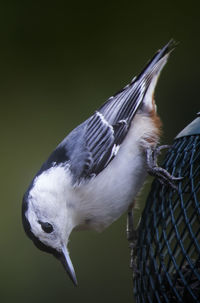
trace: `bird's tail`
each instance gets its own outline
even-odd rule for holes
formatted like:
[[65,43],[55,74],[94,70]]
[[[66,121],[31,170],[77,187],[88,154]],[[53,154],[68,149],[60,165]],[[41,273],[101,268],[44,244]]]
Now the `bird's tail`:
[[166,63],[170,53],[175,48],[176,44],[174,40],[170,40],[161,50],[159,50],[145,67],[140,74],[133,79],[132,82],[120,91],[111,97],[100,107],[99,111],[103,114],[105,119],[111,124],[113,125],[117,123],[121,120],[125,120],[130,123],[137,111],[139,107],[144,105],[147,109],[151,111],[152,103],[152,96],[161,71]]
[[155,88],[161,72],[167,61],[170,54],[173,50],[175,48],[176,44],[174,40],[170,40],[162,49],[158,51],[143,70],[134,80],[134,82],[139,84],[138,85],[140,86],[140,84],[145,83],[145,88],[146,88],[143,99],[141,103],[138,102],[137,107],[138,108],[142,102],[143,107],[144,109],[145,107],[149,113],[149,111],[151,112],[153,108],[155,109],[154,105],[154,101],[152,104],[152,100],[154,93]]
[[135,81],[139,80],[143,75],[147,74],[152,71],[159,61],[166,56],[168,59],[169,54],[173,51],[177,44],[172,38],[162,49],[158,50],[151,60],[149,61],[145,67],[140,73],[134,80]]

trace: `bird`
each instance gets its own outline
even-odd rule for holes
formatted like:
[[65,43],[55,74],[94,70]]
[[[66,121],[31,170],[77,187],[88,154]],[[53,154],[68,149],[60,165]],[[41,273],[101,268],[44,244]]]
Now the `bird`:
[[130,83],[110,98],[102,105],[87,119],[69,133],[50,155],[34,177],[24,195],[22,205],[22,220],[24,229],[27,235],[39,249],[51,254],[60,260],[74,285],[78,284],[74,268],[67,247],[71,231],[88,230],[103,231],[116,220],[132,206],[145,181],[148,173],[158,177],[161,183],[173,185],[176,178],[157,165],[157,152],[161,134],[162,123],[158,115],[154,97],[155,88],[160,74],[176,44],[172,39],[163,47],[157,51],[138,76],[134,77]]

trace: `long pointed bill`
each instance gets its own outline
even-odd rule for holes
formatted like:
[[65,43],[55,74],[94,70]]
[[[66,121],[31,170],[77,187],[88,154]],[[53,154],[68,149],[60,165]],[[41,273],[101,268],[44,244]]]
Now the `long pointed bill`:
[[73,265],[70,258],[69,253],[65,245],[63,245],[62,250],[61,256],[59,258],[64,267],[73,283],[74,283],[75,286],[79,285],[78,284],[76,276]]

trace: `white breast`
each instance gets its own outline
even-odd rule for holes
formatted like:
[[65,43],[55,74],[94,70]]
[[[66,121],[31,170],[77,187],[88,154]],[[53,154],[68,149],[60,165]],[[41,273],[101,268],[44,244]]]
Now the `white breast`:
[[63,226],[67,224],[70,225],[70,231],[73,227],[93,229],[101,231],[121,216],[135,199],[144,182],[147,173],[144,149],[157,139],[155,127],[151,118],[142,114],[138,113],[134,118],[132,125],[127,135],[116,156],[101,173],[86,183],[83,183],[77,186],[72,186],[70,170],[63,166],[55,166],[46,171],[36,178],[30,194],[34,203],[34,208],[39,210],[45,216],[58,224]]
[[147,174],[146,161],[144,150],[150,144],[146,139],[152,138],[156,139],[156,135],[155,127],[150,117],[138,113],[134,118],[133,124],[130,129],[128,134],[120,148],[119,152],[111,162],[98,176],[91,180],[86,184],[75,187],[72,196],[73,202],[76,206],[76,217],[77,223],[84,225],[85,219],[89,224],[83,227],[101,230],[105,228],[121,216],[135,199],[143,184]]

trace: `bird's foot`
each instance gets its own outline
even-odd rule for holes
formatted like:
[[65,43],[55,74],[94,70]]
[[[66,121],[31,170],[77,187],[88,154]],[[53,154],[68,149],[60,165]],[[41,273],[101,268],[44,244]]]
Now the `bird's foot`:
[[148,148],[147,151],[146,155],[147,159],[148,172],[150,175],[155,177],[158,178],[159,182],[162,184],[171,186],[172,188],[177,190],[177,187],[176,182],[177,182],[183,179],[183,177],[175,177],[168,172],[168,171],[161,167],[157,165],[157,158],[159,154],[160,154],[162,150],[171,147],[168,145],[164,145],[154,148]]

